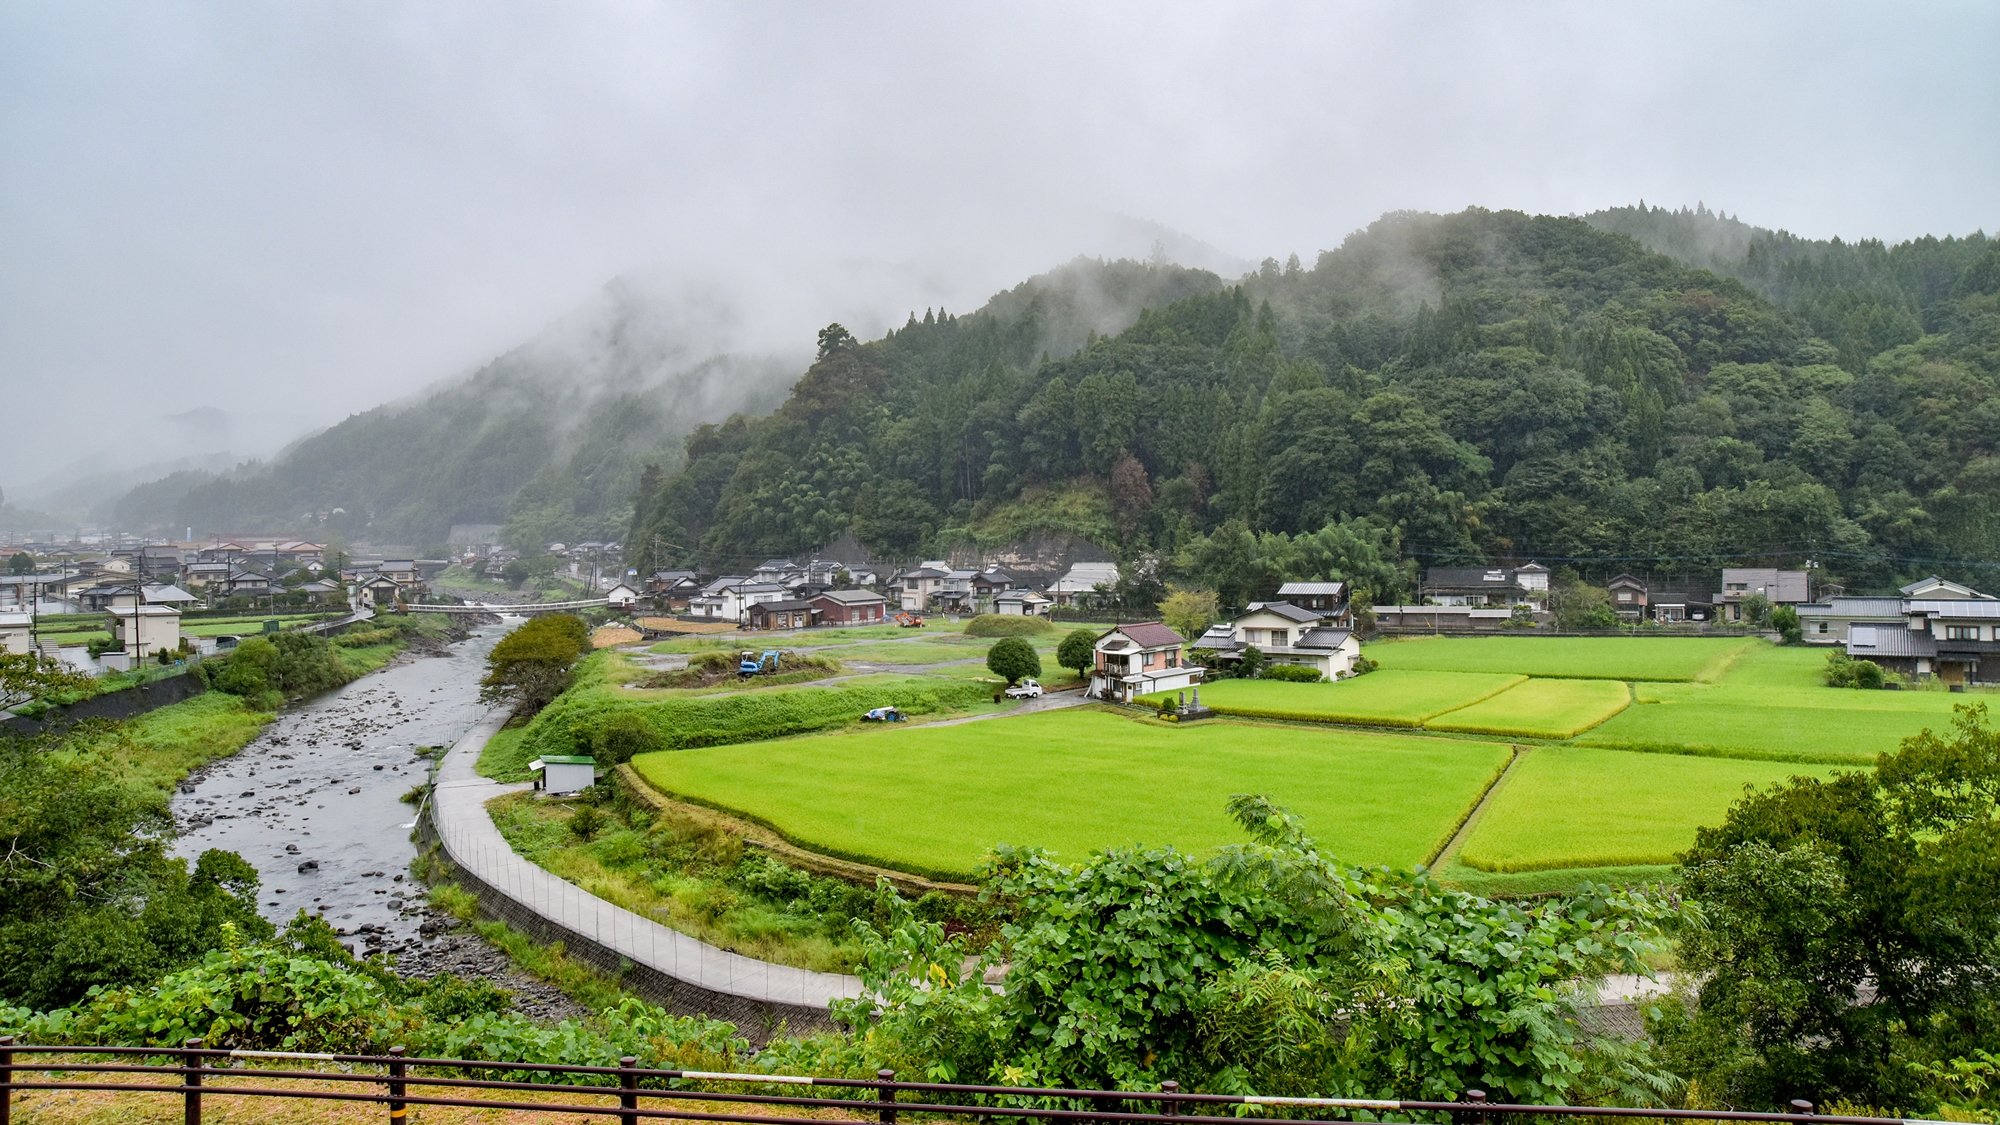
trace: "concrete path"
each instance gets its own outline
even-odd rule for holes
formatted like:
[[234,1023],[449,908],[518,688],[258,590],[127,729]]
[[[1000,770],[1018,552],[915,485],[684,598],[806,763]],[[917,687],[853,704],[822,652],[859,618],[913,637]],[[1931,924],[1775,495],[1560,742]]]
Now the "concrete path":
[[860,981],[852,976],[808,971],[747,958],[712,946],[592,895],[515,854],[484,808],[495,797],[528,789],[528,784],[503,785],[478,775],[475,767],[486,742],[506,723],[506,710],[497,709],[479,722],[449,751],[440,766],[432,796],[432,822],[450,861],[523,907],[638,964],[697,987],[756,1002],[802,1006],[823,1011],[831,1000],[860,995]]

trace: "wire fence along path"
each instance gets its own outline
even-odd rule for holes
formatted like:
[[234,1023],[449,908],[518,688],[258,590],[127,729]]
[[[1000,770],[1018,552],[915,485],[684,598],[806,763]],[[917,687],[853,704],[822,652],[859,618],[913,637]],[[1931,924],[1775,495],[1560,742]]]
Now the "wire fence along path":
[[[483,910],[508,922],[538,921],[570,942],[571,950],[617,971],[627,962],[693,987],[659,999],[670,1006],[748,1023],[747,1032],[758,1035],[757,1020],[789,1019],[797,1030],[801,1024],[828,1026],[827,1007],[832,1000],[860,995],[859,978],[774,964],[720,949],[593,895],[516,854],[492,821],[484,805],[497,796],[529,789],[526,784],[503,785],[478,775],[475,769],[482,748],[506,721],[506,711],[497,709],[474,726],[443,758],[430,800],[428,827],[451,864],[478,884]],[[582,942],[596,950],[576,948]]]
[[[796,1125],[811,1111],[846,1111],[845,1119],[895,1125],[899,1113],[992,1121],[1121,1122],[1174,1125],[1187,1116],[1235,1118],[1247,1107],[1282,1107],[1294,1121],[1352,1121],[1359,1110],[1371,1118],[1385,1111],[1462,1125],[1482,1125],[1513,1115],[1869,1125],[1944,1125],[1915,1119],[1815,1115],[1813,1103],[1793,1100],[1790,1113],[1534,1105],[1493,1103],[1479,1090],[1466,1090],[1459,1101],[1248,1096],[1184,1093],[1171,1080],[1148,1092],[897,1082],[893,1071],[881,1070],[874,1079],[642,1069],[631,1056],[610,1067],[405,1057],[399,1046],[382,1056],[211,1049],[195,1038],[180,1048],[106,1048],[24,1045],[0,1036],[0,1125],[8,1125],[17,1092],[110,1092],[180,1100],[187,1125],[200,1125],[205,1098],[260,1098],[372,1103],[382,1106],[391,1125],[404,1125],[409,1106],[459,1107],[611,1117],[626,1125],[661,1119]],[[284,1082],[313,1082],[327,1088],[285,1087]]]

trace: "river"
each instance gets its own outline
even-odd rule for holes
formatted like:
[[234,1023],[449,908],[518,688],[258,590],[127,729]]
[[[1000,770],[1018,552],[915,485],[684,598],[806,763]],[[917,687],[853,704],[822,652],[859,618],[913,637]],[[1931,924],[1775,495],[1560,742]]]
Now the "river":
[[406,656],[336,691],[286,709],[238,754],[211,764],[184,781],[171,803],[180,834],[173,851],[191,860],[210,847],[234,851],[257,868],[262,880],[258,911],[281,927],[302,909],[323,916],[339,933],[355,937],[356,952],[397,952],[418,946],[425,917],[423,892],[406,874],[416,851],[411,835],[416,808],[400,798],[426,779],[434,759],[419,754],[420,747],[450,747],[488,708],[477,699],[486,654],[518,618],[503,624],[479,627],[441,656]]

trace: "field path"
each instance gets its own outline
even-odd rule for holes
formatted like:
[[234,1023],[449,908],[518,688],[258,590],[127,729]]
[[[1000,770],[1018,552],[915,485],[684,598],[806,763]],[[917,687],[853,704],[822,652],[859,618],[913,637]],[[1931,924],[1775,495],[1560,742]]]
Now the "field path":
[[1504,788],[1511,775],[1533,749],[1531,745],[1512,744],[1513,756],[1485,791],[1448,841],[1426,865],[1435,870],[1456,854],[1466,839],[1470,836],[1489,805]]

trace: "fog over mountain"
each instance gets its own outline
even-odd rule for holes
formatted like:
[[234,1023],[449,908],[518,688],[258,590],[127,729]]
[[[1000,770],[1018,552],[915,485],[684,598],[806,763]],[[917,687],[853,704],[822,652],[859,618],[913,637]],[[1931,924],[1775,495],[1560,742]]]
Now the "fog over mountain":
[[[1312,260],[1385,212],[1481,206],[1578,215],[1639,200],[1716,207],[1810,237],[1909,237],[1993,228],[2000,145],[2000,78],[1984,58],[2000,30],[1993,8],[1758,7],[1120,5],[964,8],[653,5],[588,9],[513,0],[469,9],[306,4],[222,11],[197,4],[7,6],[0,26],[0,381],[10,407],[46,420],[0,441],[0,487],[87,514],[106,499],[71,489],[83,477],[196,458],[267,458],[303,434],[480,370],[619,277],[674,295],[691,326],[702,308],[729,309],[727,325],[688,330],[741,356],[798,356],[830,320],[871,339],[928,306],[963,311],[1074,255],[1166,259],[1231,277],[1263,258]],[[176,417],[223,420],[184,436]]]

